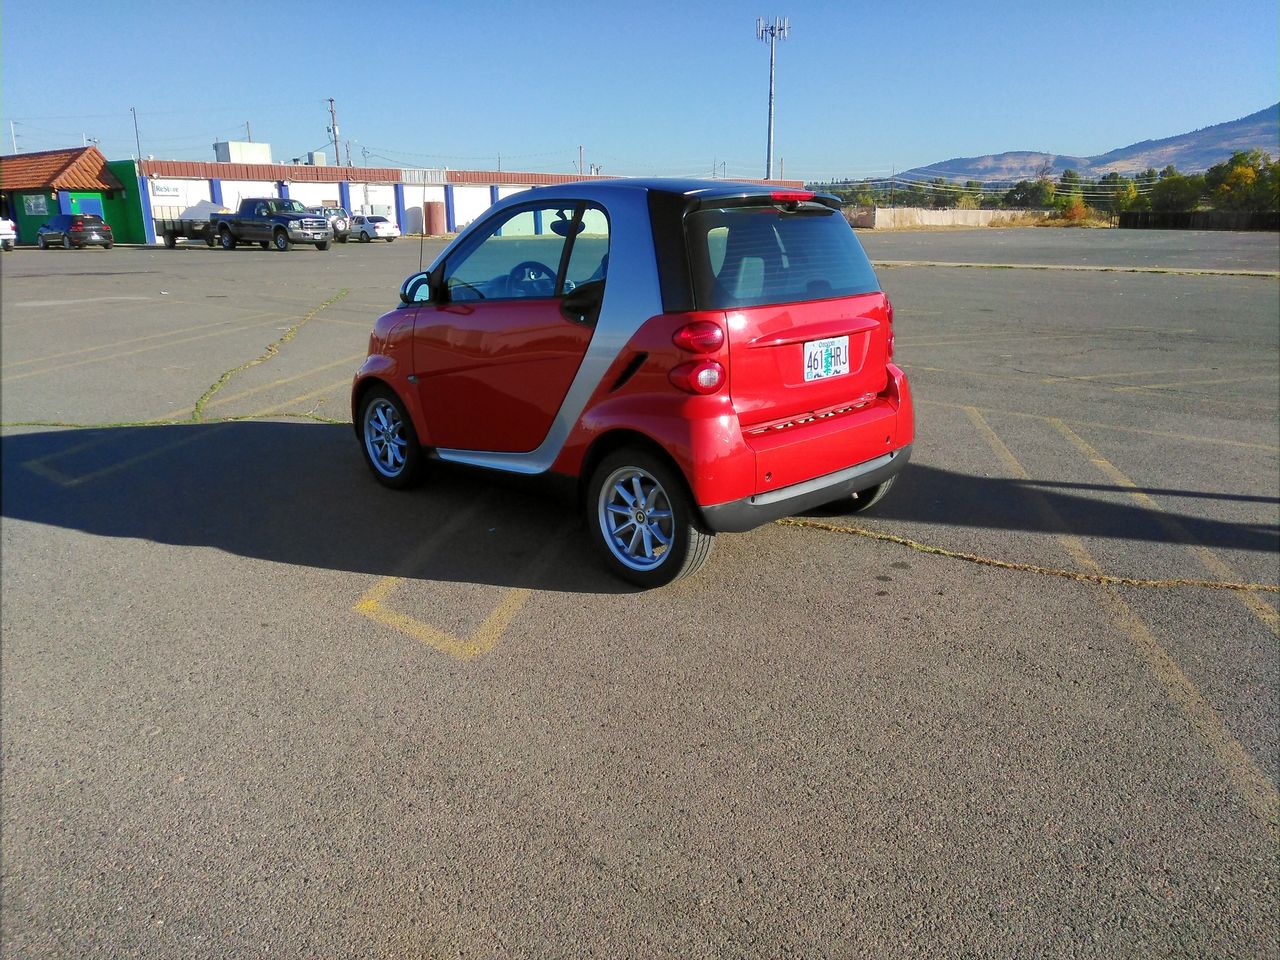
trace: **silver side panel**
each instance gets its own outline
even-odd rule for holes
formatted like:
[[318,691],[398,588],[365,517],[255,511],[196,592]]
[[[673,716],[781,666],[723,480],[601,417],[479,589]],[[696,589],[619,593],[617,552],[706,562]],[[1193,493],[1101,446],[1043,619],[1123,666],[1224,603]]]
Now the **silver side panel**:
[[[490,214],[540,198],[591,201],[604,207],[610,220],[610,248],[608,276],[599,319],[586,354],[546,437],[537,448],[525,454],[439,448],[435,452],[441,459],[520,474],[537,474],[547,471],[556,460],[588,400],[618,355],[643,323],[663,310],[648,208],[648,191],[639,189],[620,190],[577,184],[565,192],[554,188],[512,195],[491,208]],[[471,230],[466,230],[432,263],[433,270]]]

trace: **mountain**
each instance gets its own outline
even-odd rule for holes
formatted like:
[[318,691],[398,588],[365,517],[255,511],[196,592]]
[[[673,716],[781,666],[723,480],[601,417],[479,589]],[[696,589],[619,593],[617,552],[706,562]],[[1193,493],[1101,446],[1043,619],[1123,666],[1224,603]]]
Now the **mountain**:
[[1246,117],[1164,139],[1141,141],[1097,156],[1087,157],[1018,151],[975,157],[955,158],[905,171],[901,176],[911,179],[927,179],[942,177],[952,180],[1015,181],[1035,178],[1047,164],[1055,177],[1069,167],[1084,176],[1096,178],[1110,172],[1130,174],[1150,168],[1161,169],[1172,163],[1182,173],[1200,172],[1228,158],[1235,151],[1258,149],[1280,158],[1280,102]]

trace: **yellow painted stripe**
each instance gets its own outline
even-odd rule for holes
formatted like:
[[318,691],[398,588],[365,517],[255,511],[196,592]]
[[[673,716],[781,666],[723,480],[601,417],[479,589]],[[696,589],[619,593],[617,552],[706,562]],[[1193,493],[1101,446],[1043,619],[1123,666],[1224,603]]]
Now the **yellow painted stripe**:
[[[1104,475],[1116,484],[1125,488],[1132,499],[1153,513],[1158,523],[1175,538],[1184,543],[1205,569],[1222,580],[1238,582],[1241,578],[1239,573],[1208,547],[1198,543],[1189,531],[1175,518],[1167,513],[1150,495],[1139,489],[1137,484],[1122,472],[1060,419],[1052,418],[1048,422]],[[1280,638],[1280,613],[1262,598],[1251,592],[1236,592],[1240,602],[1276,636]]]
[[[1146,429],[1075,418],[1063,418],[1064,422],[1118,432],[1190,442],[1230,446],[1274,452],[1280,452],[1280,446],[1260,443],[1233,440],[1225,438]],[[1049,416],[1022,411],[972,406],[922,397],[913,399],[915,406],[933,406],[959,410],[974,409],[983,413],[1047,421],[1054,418]]]
[[[250,330],[262,327],[264,323],[256,322],[222,329],[188,337],[170,338],[160,343],[136,349],[98,357],[93,357],[36,370],[24,372],[0,378],[0,384],[9,384],[32,377],[45,375],[96,363],[102,363],[134,356],[152,351]],[[263,318],[280,319],[276,314],[263,314]]]
[[1130,392],[1146,390],[1156,390],[1187,386],[1197,386],[1220,385],[1280,379],[1280,374],[1273,373],[1262,375],[1214,379],[1193,380],[1123,386],[1113,388],[1115,392]]
[[[1113,587],[1103,587],[1100,592],[1106,604],[1144,658],[1151,672],[1206,745],[1252,812],[1261,820],[1273,837],[1280,837],[1280,791],[1258,767],[1246,750],[1230,733],[1220,715],[1158,642],[1145,623]],[[1027,492],[1041,514],[1060,531],[1058,538],[1069,553],[1091,572],[1103,573],[1078,537],[1070,534],[1067,525],[1038,490],[1030,487]],[[1016,478],[1030,480],[1028,472],[974,407],[965,407],[966,414],[997,456]]]

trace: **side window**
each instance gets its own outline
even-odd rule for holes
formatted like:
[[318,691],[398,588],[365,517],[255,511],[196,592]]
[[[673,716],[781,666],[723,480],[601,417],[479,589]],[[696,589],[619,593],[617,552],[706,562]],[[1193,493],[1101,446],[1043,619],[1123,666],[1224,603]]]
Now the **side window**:
[[507,216],[490,224],[486,233],[472,238],[473,242],[453,256],[446,266],[444,281],[451,299],[455,301],[549,298],[556,294],[556,283],[567,236],[571,231],[576,205],[571,203],[519,209],[509,212]]
[[605,280],[608,267],[609,243],[609,223],[604,211],[598,207],[587,206],[582,211],[580,228],[574,239],[565,276],[565,289],[569,290],[587,283]]

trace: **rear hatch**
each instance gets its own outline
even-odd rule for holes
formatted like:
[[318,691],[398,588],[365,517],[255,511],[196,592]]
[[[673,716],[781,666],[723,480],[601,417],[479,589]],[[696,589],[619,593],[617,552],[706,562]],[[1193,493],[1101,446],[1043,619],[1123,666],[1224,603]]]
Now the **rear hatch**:
[[701,208],[686,217],[686,233],[695,297],[700,310],[725,310],[730,358],[729,392],[744,432],[840,413],[868,404],[886,388],[891,315],[887,301],[862,248],[842,215],[831,207],[804,199],[779,200],[765,195],[747,202]]

